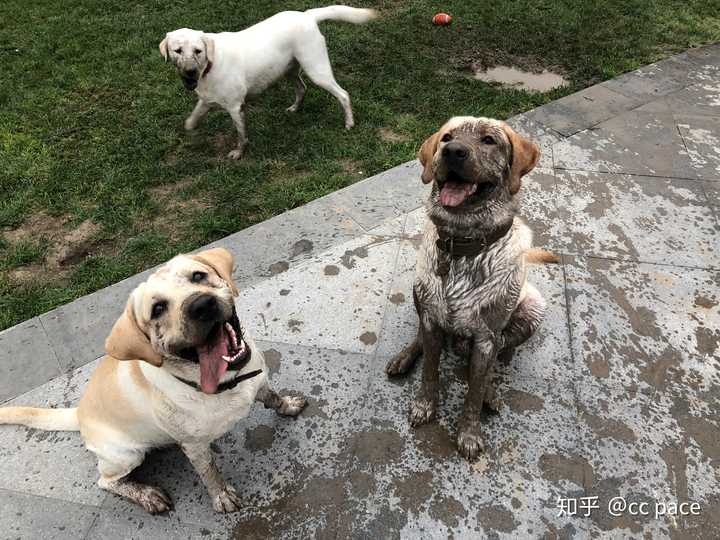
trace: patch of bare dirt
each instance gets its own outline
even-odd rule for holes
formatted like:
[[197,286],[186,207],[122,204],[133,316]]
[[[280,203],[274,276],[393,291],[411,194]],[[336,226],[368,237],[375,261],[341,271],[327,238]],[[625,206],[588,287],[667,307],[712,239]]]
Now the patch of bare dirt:
[[234,133],[220,132],[211,137],[211,143],[218,157],[223,157],[237,145],[237,135]]
[[74,227],[69,225],[70,220],[69,216],[51,216],[43,211],[29,216],[18,228],[1,231],[3,239],[10,243],[26,242],[46,242],[48,247],[43,261],[12,269],[7,273],[10,280],[16,283],[63,281],[68,275],[73,267],[92,255],[98,254],[107,250],[107,243],[97,239],[101,227],[88,219]]
[[361,167],[361,163],[357,161],[349,159],[344,159],[339,161],[340,166],[341,166],[344,173],[357,177],[362,178],[365,174]]
[[406,142],[410,140],[409,136],[399,133],[398,133],[387,127],[383,127],[378,130],[379,135],[382,140],[387,142],[398,143]]
[[56,236],[62,233],[64,226],[69,220],[69,216],[51,216],[44,212],[40,212],[35,214],[30,215],[21,225],[14,229],[7,229],[2,231],[2,236],[7,242],[14,243],[22,241],[45,239],[51,240]]
[[149,194],[162,210],[154,218],[152,224],[155,230],[164,234],[172,241],[178,241],[186,234],[187,216],[200,210],[209,208],[210,204],[199,196],[183,197],[180,194],[183,190],[191,186],[195,179],[188,177],[174,183],[161,185],[150,189]]

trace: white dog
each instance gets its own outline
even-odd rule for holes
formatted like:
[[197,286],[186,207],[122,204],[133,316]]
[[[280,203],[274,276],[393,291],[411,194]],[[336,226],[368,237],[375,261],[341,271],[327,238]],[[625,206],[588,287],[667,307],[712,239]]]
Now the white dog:
[[210,495],[214,509],[222,513],[239,510],[241,502],[232,486],[226,483],[214,463],[209,443],[225,434],[242,418],[248,415],[255,400],[283,415],[296,416],[307,403],[302,396],[278,396],[269,385],[263,354],[242,331],[232,298],[238,294],[232,279],[233,258],[227,250],[216,248],[198,254],[175,257],[133,291],[122,315],[118,320],[106,342],[107,356],[99,363],[76,409],[44,409],[25,407],[0,408],[0,424],[20,424],[46,430],[80,431],[87,448],[97,455],[100,487],[138,503],[153,514],[169,510],[172,506],[170,498],[159,488],[131,480],[128,475],[142,463],[147,452],[155,448],[175,443],[179,444],[201,478]]
[[325,89],[339,101],[344,111],[346,129],[353,127],[354,121],[349,95],[335,80],[327,52],[325,39],[318,27],[318,22],[325,20],[336,20],[359,24],[364,23],[376,17],[375,10],[353,8],[345,6],[331,6],[302,12],[288,11],[279,13],[249,28],[239,32],[206,33],[186,28],[168,32],[158,47],[165,60],[174,62],[186,89],[196,91],[199,98],[194,110],[185,122],[185,130],[193,130],[214,104],[221,107],[231,115],[238,132],[238,146],[227,155],[233,159],[240,159],[247,142],[244,114],[246,96],[259,94],[283,75],[294,82],[296,99],[287,111],[296,112],[303,102],[306,88],[301,76],[302,69],[317,86]]

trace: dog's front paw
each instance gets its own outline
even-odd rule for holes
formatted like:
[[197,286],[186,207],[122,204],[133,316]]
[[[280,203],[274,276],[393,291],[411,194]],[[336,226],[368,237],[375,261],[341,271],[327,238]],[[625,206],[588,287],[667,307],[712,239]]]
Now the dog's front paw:
[[155,514],[163,513],[172,509],[173,505],[172,500],[162,489],[151,486],[143,486],[141,491],[135,500],[149,513],[154,515]]
[[227,157],[233,160],[238,160],[242,158],[244,151],[241,149],[234,149],[227,154]]
[[278,414],[286,416],[296,416],[304,409],[307,404],[306,398],[301,395],[294,395],[290,396],[283,396],[281,399],[281,404],[277,411]]
[[412,402],[410,409],[410,422],[411,426],[416,427],[427,423],[431,421],[435,418],[437,406],[436,400],[422,398],[418,397]]
[[470,461],[476,460],[480,453],[484,451],[484,445],[481,432],[480,427],[476,422],[468,425],[462,425],[461,421],[458,433],[457,443],[459,451],[463,457]]
[[184,122],[184,128],[186,131],[190,131],[194,130],[197,126],[197,122],[193,119],[191,118],[187,118]]
[[231,486],[227,485],[224,490],[213,497],[213,507],[215,511],[222,513],[231,513],[240,510],[242,503],[234,488]]

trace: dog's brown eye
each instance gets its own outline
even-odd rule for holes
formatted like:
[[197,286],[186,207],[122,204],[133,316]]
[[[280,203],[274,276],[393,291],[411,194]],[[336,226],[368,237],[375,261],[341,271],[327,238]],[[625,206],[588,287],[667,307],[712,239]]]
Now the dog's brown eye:
[[447,133],[443,135],[441,139],[442,142],[449,142],[452,138],[452,136],[448,133]]
[[151,318],[154,319],[158,318],[164,313],[167,308],[167,303],[162,301],[160,302],[156,302],[152,307]]
[[179,48],[174,51],[174,52],[178,54],[181,54],[182,52],[182,48]]
[[202,53],[202,50],[198,49],[194,49],[194,54],[197,55],[198,55]]
[[198,271],[194,272],[191,277],[191,281],[194,283],[199,283],[206,279],[207,277],[207,273]]
[[492,145],[496,144],[496,142],[494,138],[490,136],[487,136],[483,137],[481,142],[484,144],[488,145]]

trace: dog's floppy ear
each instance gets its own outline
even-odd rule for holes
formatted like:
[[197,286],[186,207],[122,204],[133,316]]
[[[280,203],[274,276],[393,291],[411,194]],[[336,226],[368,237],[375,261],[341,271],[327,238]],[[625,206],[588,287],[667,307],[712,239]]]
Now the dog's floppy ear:
[[232,292],[233,296],[238,296],[239,292],[233,280],[232,275],[234,264],[234,259],[231,253],[227,250],[223,248],[213,248],[199,253],[196,255],[189,255],[189,257],[213,269],[229,286]]
[[418,153],[418,158],[423,168],[421,176],[422,181],[425,185],[433,180],[433,170],[432,172],[433,160],[441,135],[441,131],[438,131],[424,141]]
[[124,312],[116,322],[105,342],[105,350],[108,355],[119,360],[143,360],[155,366],[161,366],[163,362],[162,358],[152,347],[148,337],[139,326],[134,311],[133,293],[127,303]]
[[509,185],[510,193],[514,195],[518,192],[521,186],[521,178],[531,171],[536,165],[540,157],[540,150],[536,145],[517,133],[508,124],[503,124],[503,128],[507,135],[512,145],[512,162],[510,170],[510,181]]
[[212,63],[214,61],[215,51],[215,43],[213,39],[207,35],[203,34],[201,38],[205,45],[205,49],[206,55],[208,62]]
[[166,62],[168,62],[169,57],[168,48],[168,39],[166,34],[166,37],[160,42],[159,47],[160,52]]

